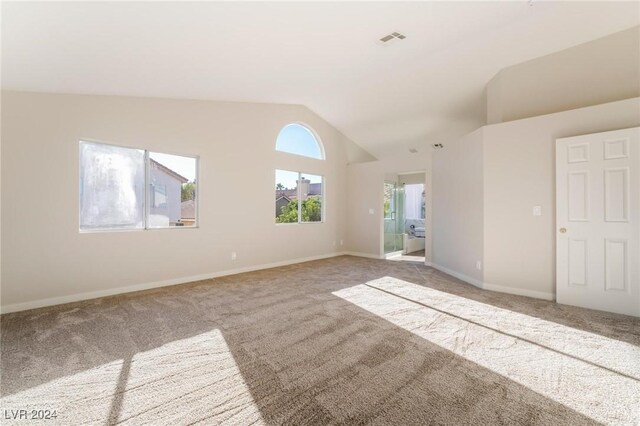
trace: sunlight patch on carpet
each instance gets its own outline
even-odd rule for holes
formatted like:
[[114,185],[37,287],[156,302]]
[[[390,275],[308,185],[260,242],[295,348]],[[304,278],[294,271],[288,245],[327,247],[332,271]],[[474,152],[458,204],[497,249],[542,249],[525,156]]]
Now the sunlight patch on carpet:
[[[262,424],[262,418],[222,333],[218,329],[191,337],[171,342],[148,351],[138,353],[129,359],[119,360],[43,384],[0,399],[1,410],[38,409],[56,410],[58,417],[48,424],[100,424],[122,422],[126,424],[183,424],[201,421],[205,423]],[[16,420],[14,424],[24,424],[24,420]],[[10,420],[3,419],[3,424],[12,424]]]
[[640,353],[638,348],[630,344],[471,300],[390,277],[385,277],[367,283],[334,292],[333,294],[433,343],[598,421],[610,424],[640,424],[640,419]]

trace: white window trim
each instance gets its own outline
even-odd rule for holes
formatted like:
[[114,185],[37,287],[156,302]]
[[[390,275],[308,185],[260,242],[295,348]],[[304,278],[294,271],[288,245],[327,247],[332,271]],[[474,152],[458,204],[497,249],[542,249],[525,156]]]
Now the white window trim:
[[[106,228],[84,229],[81,226],[81,206],[78,191],[78,229],[81,234],[120,232],[132,232],[151,231],[173,229],[200,229],[199,215],[200,201],[199,203],[200,185],[199,173],[200,165],[200,157],[196,155],[167,152],[152,151],[148,149],[134,147],[108,142],[99,141],[94,139],[86,138],[80,138],[78,144],[78,185],[82,179],[81,172],[80,161],[81,143],[86,143],[99,144],[121,148],[139,150],[144,151],[145,180],[144,184],[145,204],[143,219],[144,227],[140,228],[120,228],[122,227]],[[150,152],[156,152],[164,154],[185,157],[194,159],[196,163],[195,168],[195,173],[196,191],[195,198],[197,201],[195,205],[195,224],[192,226],[179,226],[149,227],[150,201],[150,193],[149,189],[150,183]]]
[[297,213],[298,221],[296,222],[281,223],[275,222],[275,226],[301,225],[312,224],[324,224],[326,221],[326,207],[325,203],[326,195],[326,180],[324,175],[320,174],[312,173],[308,173],[296,171],[281,169],[274,169],[277,170],[295,173],[297,173],[298,177],[297,181],[299,182],[302,180],[302,176],[306,174],[308,175],[319,176],[321,179],[322,188],[321,199],[321,221],[306,222],[301,220],[302,218],[301,186],[299,184],[296,189],[298,204],[298,211]]

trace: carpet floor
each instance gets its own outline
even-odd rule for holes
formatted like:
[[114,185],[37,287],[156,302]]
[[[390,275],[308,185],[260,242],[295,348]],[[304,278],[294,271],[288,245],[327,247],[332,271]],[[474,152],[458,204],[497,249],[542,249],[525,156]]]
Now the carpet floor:
[[37,424],[234,424],[366,424],[527,425],[640,424],[640,319],[561,305],[545,301],[480,290],[419,263],[340,257],[117,296],[1,316],[1,424],[26,424],[35,417],[50,417]]

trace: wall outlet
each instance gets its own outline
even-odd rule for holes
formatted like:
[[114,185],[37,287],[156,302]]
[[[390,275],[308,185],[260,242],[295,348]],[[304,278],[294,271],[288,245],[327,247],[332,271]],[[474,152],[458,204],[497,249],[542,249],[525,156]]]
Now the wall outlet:
[[533,206],[533,216],[540,216],[542,215],[542,211],[541,206]]
[[478,260],[476,263],[476,268],[477,270],[481,270],[482,269],[482,265],[481,261]]
[[235,252],[231,252],[231,260],[236,260],[237,258],[237,253]]
[[372,208],[369,209],[369,214],[372,215],[374,214],[374,209]]
[[343,246],[344,243],[342,239],[340,241],[340,246]]

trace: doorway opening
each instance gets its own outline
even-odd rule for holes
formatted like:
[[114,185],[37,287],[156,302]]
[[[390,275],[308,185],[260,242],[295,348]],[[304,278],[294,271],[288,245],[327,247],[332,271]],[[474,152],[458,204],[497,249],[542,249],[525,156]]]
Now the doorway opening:
[[394,175],[387,175],[384,182],[383,209],[383,244],[384,256],[388,259],[408,261],[425,262],[426,221],[426,191],[425,180],[426,176],[424,172],[417,173],[401,173]]

